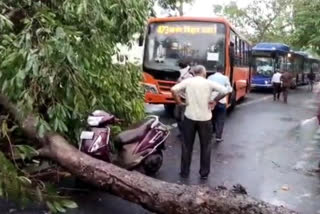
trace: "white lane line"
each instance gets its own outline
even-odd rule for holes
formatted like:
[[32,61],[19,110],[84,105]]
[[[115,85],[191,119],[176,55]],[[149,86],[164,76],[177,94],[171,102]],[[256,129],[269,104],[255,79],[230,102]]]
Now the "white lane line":
[[242,104],[239,104],[237,107],[247,106],[253,104],[259,103],[272,98],[274,96],[272,95],[268,95],[266,96],[265,96],[259,99],[250,101]]

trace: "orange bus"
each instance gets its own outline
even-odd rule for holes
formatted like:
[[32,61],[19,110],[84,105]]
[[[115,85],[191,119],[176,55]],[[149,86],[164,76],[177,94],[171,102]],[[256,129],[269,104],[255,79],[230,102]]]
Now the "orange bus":
[[185,61],[191,66],[201,64],[205,66],[209,75],[215,72],[218,66],[222,67],[229,78],[234,90],[228,99],[228,107],[233,108],[238,100],[244,97],[250,91],[251,75],[251,69],[249,57],[251,49],[250,43],[239,34],[235,30],[228,21],[222,18],[174,17],[166,18],[153,18],[149,20],[145,40],[143,63],[143,82],[145,90],[145,102],[152,104],[164,104],[167,111],[171,111],[173,109],[175,102],[170,91],[171,87],[175,84],[180,75],[178,63]]

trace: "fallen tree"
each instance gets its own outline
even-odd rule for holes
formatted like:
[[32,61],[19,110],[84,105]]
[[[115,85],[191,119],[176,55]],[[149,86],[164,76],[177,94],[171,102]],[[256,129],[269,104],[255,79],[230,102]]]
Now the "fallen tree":
[[[20,200],[39,201],[46,204],[51,211],[63,212],[67,208],[75,208],[75,204],[62,198],[55,191],[51,191],[51,186],[31,174],[39,169],[45,161],[49,166],[55,167],[54,161],[83,180],[132,202],[140,204],[147,209],[160,213],[290,213],[287,209],[275,207],[241,194],[221,188],[211,189],[203,187],[179,185],[158,181],[135,172],[129,172],[107,163],[96,160],[80,152],[70,144],[75,144],[82,126],[82,121],[92,109],[104,109],[131,123],[142,118],[144,113],[143,92],[141,85],[141,70],[131,65],[120,66],[114,64],[112,58],[117,52],[116,47],[118,43],[129,45],[134,34],[143,30],[151,1],[143,0],[67,0],[53,1],[47,0],[21,1],[0,1],[0,80],[0,118],[0,177],[1,197]],[[39,159],[39,154],[45,159]]]
[[245,192],[228,190],[222,187],[212,188],[200,186],[191,186],[174,184],[161,181],[143,175],[137,172],[131,172],[108,163],[93,158],[81,152],[67,142],[65,138],[55,133],[47,133],[42,137],[38,137],[34,118],[30,115],[25,121],[19,114],[19,112],[6,96],[0,95],[0,104],[4,110],[10,114],[16,121],[24,131],[28,137],[40,143],[41,147],[38,153],[43,157],[48,158],[55,161],[65,168],[73,174],[83,180],[118,196],[124,199],[138,204],[151,211],[158,213],[179,213],[183,214],[190,213],[241,213],[246,214],[265,213],[276,213],[283,214],[296,213],[283,207],[277,207],[256,199],[249,197]]

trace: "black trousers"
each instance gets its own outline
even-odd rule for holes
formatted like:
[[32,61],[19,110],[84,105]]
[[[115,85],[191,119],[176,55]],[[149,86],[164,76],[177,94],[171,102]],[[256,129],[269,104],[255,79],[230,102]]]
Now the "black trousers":
[[226,104],[224,104],[218,103],[215,107],[213,111],[212,110],[213,115],[212,120],[213,130],[216,134],[216,139],[222,139],[222,137],[224,126],[225,121],[226,117],[227,110],[226,108]]
[[212,124],[211,120],[207,121],[195,121],[188,118],[184,116],[183,124],[183,128],[184,142],[182,143],[181,166],[181,174],[186,176],[189,175],[193,149],[196,133],[198,133],[200,141],[200,151],[201,149],[200,158],[200,172],[199,172],[201,176],[206,176],[210,173],[211,151],[211,142],[212,128]]
[[273,92],[274,100],[277,100],[275,99],[279,100],[280,99],[281,87],[281,83],[273,83]]
[[185,108],[187,107],[180,105],[176,105],[175,107],[174,116],[177,122],[178,128],[181,134],[183,131],[183,126],[182,121],[183,123]]

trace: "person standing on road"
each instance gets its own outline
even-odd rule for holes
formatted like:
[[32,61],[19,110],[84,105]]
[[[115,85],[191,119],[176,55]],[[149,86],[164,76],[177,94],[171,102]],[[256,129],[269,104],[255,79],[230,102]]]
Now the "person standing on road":
[[[213,117],[212,115],[212,120],[213,130],[216,134],[215,138],[217,143],[219,143],[223,141],[222,135],[223,133],[224,126],[227,110],[227,105],[226,107],[227,100],[225,96],[224,98],[220,100],[212,111]],[[229,78],[223,74],[224,72],[222,66],[218,66],[217,68],[217,72],[214,74],[208,77],[208,80],[215,82],[226,87],[229,95],[233,90],[230,83]],[[213,92],[212,96],[213,98],[217,96],[218,94],[217,92]]]
[[[175,106],[174,115],[175,119],[176,119],[179,131],[178,137],[181,137],[182,135],[182,122],[184,118],[185,106],[181,105],[177,105]],[[193,75],[191,72],[190,66],[187,64],[189,63],[181,62],[180,61],[179,66],[181,69],[179,70],[180,74],[180,76],[177,82],[178,83],[186,79],[193,77]],[[185,100],[185,93],[184,91],[179,93],[182,101],[183,103]]]
[[[194,76],[193,78],[186,79],[172,87],[171,90],[173,96],[176,101],[177,105],[182,105],[186,106],[183,123],[183,134],[184,142],[182,143],[181,166],[180,175],[185,178],[189,176],[190,167],[194,142],[196,133],[198,133],[200,141],[200,147],[201,151],[200,156],[200,175],[202,179],[206,179],[210,172],[211,148],[212,122],[211,124],[212,114],[209,104],[212,92],[216,91],[220,93],[214,100],[214,105],[224,97],[225,97],[228,91],[225,87],[206,79],[206,70],[204,66],[198,65],[192,69]],[[180,95],[180,91],[185,91],[186,99],[184,104],[182,101]]]
[[271,83],[273,86],[273,91],[274,101],[278,100],[280,99],[281,87],[281,75],[283,75],[279,72],[278,68],[274,74],[273,74],[272,78]]
[[309,85],[311,91],[313,91],[313,87],[315,79],[315,75],[312,69],[312,67],[310,73],[309,72],[307,76]]
[[287,103],[288,96],[288,92],[290,88],[292,85],[292,74],[290,72],[286,71],[281,75],[282,87],[284,103]]

